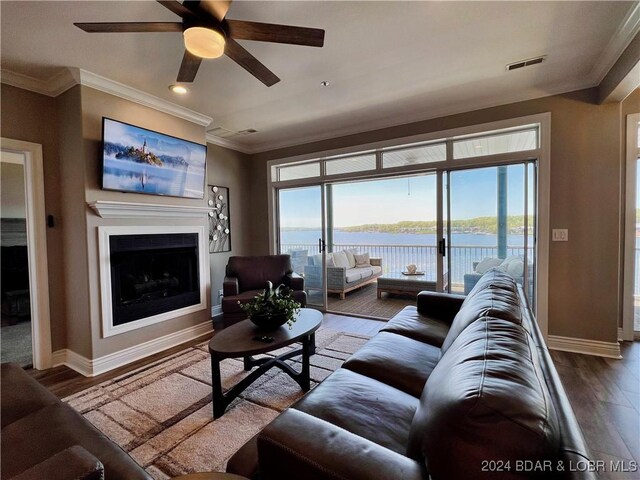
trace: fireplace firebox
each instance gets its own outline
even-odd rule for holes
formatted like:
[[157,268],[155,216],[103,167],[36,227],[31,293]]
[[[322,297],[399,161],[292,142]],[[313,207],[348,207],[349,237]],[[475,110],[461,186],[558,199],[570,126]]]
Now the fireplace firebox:
[[126,324],[138,320],[200,303],[199,266],[199,241],[197,232],[196,233],[149,234],[113,235],[109,237],[111,284],[112,323],[114,327]]

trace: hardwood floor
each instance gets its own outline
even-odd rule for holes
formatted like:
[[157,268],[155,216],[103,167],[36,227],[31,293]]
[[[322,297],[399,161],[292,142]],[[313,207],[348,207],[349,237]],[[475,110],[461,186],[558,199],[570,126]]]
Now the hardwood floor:
[[[608,462],[612,460],[634,460],[640,464],[640,342],[623,342],[621,346],[623,359],[619,360],[557,351],[550,352],[592,454],[596,459]],[[640,478],[640,470],[626,475],[620,474],[601,473],[601,478],[623,478],[636,479]]]
[[[584,435],[595,459],[606,460],[634,460],[640,463],[640,342],[626,342],[622,344],[623,359],[619,360],[555,351],[551,351],[553,359]],[[60,367],[42,372],[30,370],[32,375],[59,397],[66,396],[133,370],[154,361],[206,340],[207,336],[99,376],[91,378],[86,378],[66,367]],[[384,326],[385,322],[332,314],[324,314],[323,326],[337,330],[373,336]],[[640,479],[640,472],[634,472],[627,475],[610,476],[606,472],[599,478],[623,478]]]

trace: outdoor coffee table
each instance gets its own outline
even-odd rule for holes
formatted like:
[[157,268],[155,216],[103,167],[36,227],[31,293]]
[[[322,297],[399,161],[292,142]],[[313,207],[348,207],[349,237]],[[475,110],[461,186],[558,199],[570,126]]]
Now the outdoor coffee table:
[[[249,320],[244,320],[222,330],[213,337],[209,343],[209,351],[211,355],[213,402],[214,419],[221,417],[231,402],[250,385],[262,375],[273,367],[278,367],[296,381],[303,391],[308,391],[310,387],[310,355],[315,354],[315,332],[321,324],[323,316],[321,312],[312,309],[302,308],[298,314],[296,321],[290,329],[287,324],[274,331],[265,332],[259,329]],[[255,366],[259,367],[230,389],[223,395],[220,370],[220,361],[226,358],[240,358],[244,358],[244,370],[249,371]],[[253,355],[268,353],[297,342],[302,342],[302,348],[291,351],[276,357],[265,357],[254,360]],[[297,372],[284,361],[302,354],[302,366],[301,371]],[[253,338],[264,335],[273,338],[272,342],[266,343]]]
[[436,291],[436,281],[427,277],[425,274],[419,275],[406,275],[399,272],[392,273],[384,274],[377,279],[377,298],[381,298],[381,293],[386,292],[392,294],[407,294],[416,295],[421,291]]

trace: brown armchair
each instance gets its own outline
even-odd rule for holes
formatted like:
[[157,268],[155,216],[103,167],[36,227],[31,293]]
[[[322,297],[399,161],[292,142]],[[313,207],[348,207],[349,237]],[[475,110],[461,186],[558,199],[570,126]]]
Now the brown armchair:
[[246,315],[242,310],[237,302],[246,303],[267,287],[267,281],[271,281],[275,287],[282,284],[291,288],[293,297],[304,306],[306,305],[306,294],[304,290],[304,278],[298,275],[292,271],[290,255],[274,255],[270,256],[230,256],[226,269],[226,274],[223,285],[223,296],[222,303],[223,317],[225,325],[244,319]]

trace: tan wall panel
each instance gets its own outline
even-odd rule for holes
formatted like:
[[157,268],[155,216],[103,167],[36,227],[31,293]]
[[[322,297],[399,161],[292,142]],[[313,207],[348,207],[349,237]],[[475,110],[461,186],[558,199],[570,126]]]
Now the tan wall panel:
[[2,103],[0,115],[0,128],[3,137],[41,144],[43,148],[43,156],[45,183],[45,207],[47,214],[53,215],[57,221],[56,227],[47,229],[47,248],[49,276],[51,328],[53,351],[66,346],[65,314],[64,301],[65,294],[63,282],[59,281],[63,271],[63,249],[61,221],[60,188],[60,171],[58,147],[56,103],[55,99],[3,84],[0,91]]
[[[619,260],[621,196],[620,105],[596,105],[596,89],[585,90],[394,127],[257,154],[252,157],[253,191],[257,198],[267,198],[266,164],[268,160],[325,151],[517,117],[551,111],[551,197],[550,228],[569,228],[569,243],[551,242],[549,262],[549,334],[613,342],[617,337],[619,274]],[[256,204],[253,214],[252,240],[255,249],[261,253],[268,240],[267,202]]]
[[202,144],[206,143],[204,127],[193,123],[90,88],[82,86],[83,150],[84,160],[86,166],[85,193],[86,235],[89,272],[88,276],[93,352],[94,359],[207,321],[210,317],[209,291],[207,291],[207,308],[201,311],[114,336],[102,338],[100,291],[98,260],[98,227],[112,225],[152,226],[193,225],[208,225],[204,213],[201,219],[168,218],[164,219],[102,219],[86,206],[86,202],[102,200],[194,206],[206,206],[206,200],[105,191],[100,189],[101,177],[101,158],[102,120],[103,116]]
[[64,282],[66,294],[66,303],[67,347],[75,352],[88,358],[92,358],[91,332],[88,283],[87,279],[89,268],[87,257],[86,224],[86,206],[84,190],[85,166],[82,136],[81,89],[76,86],[57,97],[59,123],[58,127],[61,174],[60,189],[62,213],[61,225],[64,245],[64,275],[57,279],[56,282]]
[[212,282],[211,297],[212,305],[216,306],[222,303],[218,293],[222,288],[227,263],[230,256],[246,255],[253,251],[251,247],[250,228],[252,213],[255,204],[263,201],[253,196],[250,183],[251,178],[248,174],[250,167],[248,155],[209,143],[207,156],[208,172],[208,184],[228,187],[230,192],[231,251],[210,254],[210,270]]

